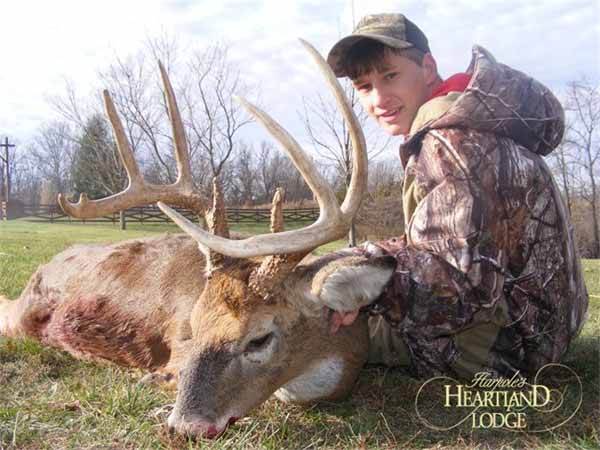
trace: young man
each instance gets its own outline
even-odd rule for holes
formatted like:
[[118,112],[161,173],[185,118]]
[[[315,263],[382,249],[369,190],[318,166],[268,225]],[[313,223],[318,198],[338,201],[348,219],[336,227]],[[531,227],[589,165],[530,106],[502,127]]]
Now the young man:
[[[586,316],[588,300],[569,217],[551,173],[542,158],[560,143],[564,129],[564,113],[558,101],[548,89],[524,74],[499,63],[484,49],[476,46],[467,72],[442,81],[424,33],[401,14],[381,14],[363,17],[353,34],[340,40],[329,53],[328,62],[338,77],[350,77],[366,112],[390,135],[406,137],[399,154],[404,168],[403,202],[406,234],[399,238],[364,246],[367,252],[389,252],[395,255],[399,265],[389,288],[379,301],[384,316],[371,319],[370,328],[374,344],[369,360],[390,365],[409,364],[417,375],[427,377],[440,374],[467,377],[483,369],[499,375],[518,371],[531,375],[546,363],[559,361],[582,328]],[[347,324],[360,304],[339,306],[333,305],[340,323]]]

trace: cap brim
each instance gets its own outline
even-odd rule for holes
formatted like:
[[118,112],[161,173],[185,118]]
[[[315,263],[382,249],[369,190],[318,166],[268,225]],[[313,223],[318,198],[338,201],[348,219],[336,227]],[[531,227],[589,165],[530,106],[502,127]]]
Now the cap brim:
[[349,50],[358,42],[365,39],[370,39],[375,40],[393,48],[401,49],[415,47],[412,43],[402,40],[382,35],[370,33],[358,33],[346,37],[337,42],[330,51],[327,57],[327,61],[330,66],[338,78],[346,76],[343,62],[345,59]]

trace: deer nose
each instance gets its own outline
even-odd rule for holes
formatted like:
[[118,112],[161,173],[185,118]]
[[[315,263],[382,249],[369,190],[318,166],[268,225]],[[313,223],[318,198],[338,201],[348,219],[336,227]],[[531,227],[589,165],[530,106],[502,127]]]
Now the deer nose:
[[214,425],[202,421],[200,422],[196,422],[189,425],[187,434],[192,435],[196,437],[201,437],[211,439],[213,439],[220,435],[224,429],[220,430]]
[[202,438],[213,439],[222,434],[226,427],[219,428],[215,425],[203,419],[186,420],[178,414],[171,413],[167,421],[168,428],[170,432],[176,432],[188,435],[197,438]]
[[232,416],[234,417],[230,417],[228,421],[228,425],[233,425],[238,419],[239,421],[239,417]]

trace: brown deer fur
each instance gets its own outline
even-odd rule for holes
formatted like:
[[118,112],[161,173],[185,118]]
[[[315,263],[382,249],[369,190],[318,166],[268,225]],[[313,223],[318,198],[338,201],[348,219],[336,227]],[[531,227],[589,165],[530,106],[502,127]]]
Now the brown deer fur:
[[[214,179],[212,210],[206,211],[204,197],[194,193],[186,137],[174,93],[163,65],[159,64],[172,125],[178,179],[172,185],[158,186],[144,182],[109,92],[104,93],[105,104],[130,185],[123,191],[108,198],[89,201],[84,194],[75,205],[59,196],[59,203],[68,214],[77,217],[95,217],[134,206],[156,202],[159,208],[192,237],[171,235],[104,246],[76,246],[65,250],[33,275],[27,288],[16,302],[0,299],[0,333],[7,335],[27,335],[81,357],[108,360],[118,364],[158,371],[151,379],[178,381],[177,403],[167,422],[172,428],[188,434],[215,437],[230,424],[274,393],[282,400],[303,403],[336,398],[348,392],[367,357],[369,336],[365,317],[331,335],[325,298],[335,304],[367,304],[379,296],[397,264],[393,257],[368,259],[341,252],[314,260],[303,258],[315,247],[342,237],[348,230],[366,189],[367,163],[365,139],[356,118],[331,70],[312,45],[302,42],[322,70],[348,125],[352,143],[353,175],[344,201],[339,205],[334,192],[299,145],[267,114],[242,99],[242,104],[280,142],[312,190],[322,211],[316,223],[293,232],[254,236],[240,241],[229,240],[223,200]],[[194,211],[205,216],[210,234],[185,218],[166,204],[195,205]],[[280,191],[272,219],[273,231],[282,232]]]
[[[178,402],[171,422],[180,431],[194,434],[198,432],[188,419],[196,415],[216,425],[221,432],[227,425],[223,420],[244,415],[280,388],[284,399],[301,403],[341,397],[349,391],[368,353],[368,334],[365,317],[332,336],[329,331],[328,317],[318,302],[313,289],[315,280],[321,285],[334,266],[361,263],[356,256],[338,253],[319,258],[306,258],[267,298],[257,295],[249,285],[250,274],[260,265],[260,261],[225,258],[222,265],[206,278],[202,253],[193,239],[185,235],[167,235],[104,246],[98,245],[73,246],[56,256],[47,264],[39,268],[18,300],[0,300],[0,334],[29,336],[49,345],[63,349],[77,357],[107,360],[123,366],[154,370],[162,375],[151,379],[179,381]],[[303,373],[331,359],[340,369],[335,379],[317,381],[327,389],[303,395]],[[277,339],[272,360],[254,362],[247,343],[270,329],[276,334]],[[392,265],[387,261],[369,261],[392,274]],[[286,394],[285,388],[288,383],[295,389]]]

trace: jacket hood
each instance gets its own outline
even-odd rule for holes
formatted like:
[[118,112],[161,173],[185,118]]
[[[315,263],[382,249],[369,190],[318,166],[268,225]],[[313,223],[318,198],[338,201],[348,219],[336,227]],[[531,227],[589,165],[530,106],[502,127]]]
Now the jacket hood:
[[525,74],[500,63],[486,50],[479,46],[474,46],[472,59],[466,73],[472,74],[471,81],[465,90],[443,115],[429,123],[418,131],[413,137],[427,130],[452,127],[467,128],[491,132],[508,137],[535,153],[547,156],[560,142],[564,132],[564,112],[562,106],[549,89]]

